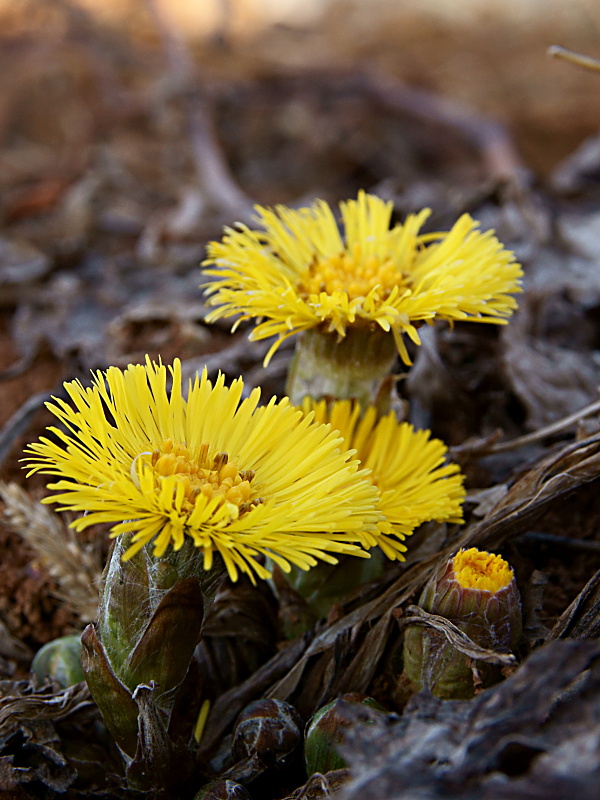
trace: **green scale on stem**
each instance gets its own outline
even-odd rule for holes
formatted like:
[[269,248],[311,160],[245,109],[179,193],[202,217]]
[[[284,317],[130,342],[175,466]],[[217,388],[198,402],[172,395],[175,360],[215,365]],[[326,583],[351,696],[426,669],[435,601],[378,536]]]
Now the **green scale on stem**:
[[364,408],[373,404],[377,406],[380,414],[386,413],[390,408],[393,379],[390,374],[397,355],[393,337],[376,327],[366,325],[362,326],[348,327],[343,338],[336,333],[326,333],[316,329],[304,332],[297,340],[296,351],[289,369],[286,392],[293,404],[300,405],[305,397],[313,398],[354,399]]
[[98,624],[87,626],[82,637],[82,665],[87,683],[108,728],[124,755],[130,786],[144,790],[164,780],[165,785],[183,780],[185,775],[174,776],[169,766],[177,741],[190,738],[190,722],[186,719],[186,730],[173,730],[171,715],[200,637],[205,601],[213,596],[225,573],[222,565],[206,573],[202,568],[202,553],[189,541],[178,551],[171,551],[161,559],[154,558],[147,545],[126,562],[121,559],[130,544],[128,535],[116,540],[105,572]]
[[[133,691],[138,683],[159,678],[150,672],[156,669],[163,679],[161,685],[170,687],[181,669],[172,665],[170,659],[165,659],[166,664],[156,663],[156,655],[151,652],[151,639],[157,636],[178,638],[181,634],[188,644],[194,630],[201,630],[203,596],[213,596],[224,575],[224,570],[214,569],[206,573],[203,569],[203,553],[188,540],[179,551],[170,550],[158,560],[145,548],[127,562],[121,559],[129,544],[129,536],[116,540],[105,574],[103,594],[100,605],[97,631],[112,667],[124,684]],[[176,622],[176,628],[159,633],[171,615],[177,620],[183,616],[186,621]]]

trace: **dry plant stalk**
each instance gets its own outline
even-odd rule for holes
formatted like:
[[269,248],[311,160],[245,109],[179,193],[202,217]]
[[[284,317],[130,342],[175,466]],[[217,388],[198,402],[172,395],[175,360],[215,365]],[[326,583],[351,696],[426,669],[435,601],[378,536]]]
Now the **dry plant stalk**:
[[549,46],[547,53],[551,57],[560,59],[589,70],[600,72],[600,60],[568,49],[558,45]]
[[7,483],[0,482],[0,495],[6,506],[5,515],[11,527],[37,552],[49,573],[59,586],[56,596],[63,602],[84,622],[94,621],[97,617],[102,568],[101,558],[95,547],[86,546],[79,542],[74,531],[69,528],[57,514],[29,496],[27,492],[13,482]]

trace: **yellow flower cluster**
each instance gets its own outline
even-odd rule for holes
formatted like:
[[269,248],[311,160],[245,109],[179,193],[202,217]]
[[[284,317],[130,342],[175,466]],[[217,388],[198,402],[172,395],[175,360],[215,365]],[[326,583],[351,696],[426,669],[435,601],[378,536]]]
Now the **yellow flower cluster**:
[[[169,368],[146,359],[146,364],[96,373],[90,388],[76,381],[65,384],[71,402],[56,399],[48,406],[62,424],[26,450],[29,468],[59,478],[48,487],[57,493],[45,499],[70,511],[87,512],[72,523],[78,531],[96,523],[110,523],[113,537],[126,533],[132,536],[126,559],[152,541],[156,557],[181,548],[188,537],[203,551],[205,569],[211,568],[215,552],[221,555],[232,580],[242,571],[253,579],[270,575],[262,562],[267,558],[287,572],[292,564],[306,570],[320,559],[334,563],[338,554],[366,555],[376,545],[390,558],[403,559],[404,538],[426,520],[461,522],[465,491],[458,466],[446,463],[446,445],[389,414],[379,419],[376,409],[349,400],[327,403],[307,399],[302,409],[293,407],[287,398],[260,406],[258,389],[244,399],[241,378],[227,387],[221,375],[213,385],[205,372],[183,387],[179,360]],[[514,309],[522,270],[491,232],[480,233],[474,219],[464,214],[449,232],[422,234],[428,209],[392,226],[392,204],[361,191],[356,199],[340,204],[342,230],[331,208],[323,200],[301,210],[257,208],[263,230],[253,230],[243,225],[227,229],[222,242],[212,242],[208,247],[210,321],[229,316],[259,320],[250,338],[276,337],[266,361],[285,338],[309,330],[344,338],[350,330],[361,344],[363,331],[392,333],[399,355],[409,364],[404,335],[419,345],[418,326],[438,319],[504,323]],[[481,589],[505,584],[508,572],[489,555],[485,563],[468,551],[455,557],[458,580]]]
[[216,279],[205,285],[210,305],[215,306],[207,321],[233,316],[259,321],[249,337],[254,340],[277,337],[266,358],[266,363],[283,340],[295,334],[314,328],[344,337],[349,326],[376,327],[393,334],[397,349],[405,363],[410,363],[404,335],[419,345],[418,326],[438,319],[504,324],[517,305],[512,295],[520,290],[521,267],[491,232],[478,232],[478,223],[465,213],[448,232],[424,234],[419,233],[430,213],[427,209],[408,217],[403,224],[390,225],[394,204],[360,191],[357,198],[340,204],[344,234],[340,232],[333,210],[323,201],[316,201],[311,207],[294,210],[279,205],[274,209],[256,207],[263,230],[253,230],[244,225],[226,229],[222,242],[209,243],[206,273]]
[[188,536],[204,551],[205,569],[210,569],[215,551],[221,555],[233,580],[239,571],[265,578],[269,574],[257,556],[267,556],[287,571],[291,563],[306,570],[320,559],[335,563],[335,554],[367,555],[370,548],[379,545],[389,558],[402,558],[404,537],[425,520],[462,521],[463,479],[455,465],[445,464],[446,447],[426,431],[417,431],[391,414],[378,421],[373,407],[361,417],[359,405],[344,400],[329,409],[323,401],[297,410],[285,399],[259,408],[259,390],[242,400],[243,382],[239,379],[226,388],[222,375],[213,386],[205,373],[190,383],[184,399],[179,360],[170,368],[172,387],[167,389],[168,369],[147,359],[146,366],[130,365],[124,372],[116,368],[96,374],[90,389],[76,381],[65,384],[72,404],[58,400],[48,406],[67,429],[50,428],[53,438],[44,437],[26,450],[31,473],[38,471],[60,478],[48,487],[58,493],[44,499],[69,510],[88,512],[72,523],[78,531],[97,523],[111,523],[113,536],[133,533],[126,559],[152,540],[155,556],[162,556],[170,545],[178,551]]
[[72,523],[78,531],[97,523],[111,523],[113,536],[134,533],[126,558],[153,540],[155,556],[162,556],[170,545],[178,551],[188,536],[204,553],[205,569],[211,569],[214,551],[221,555],[231,578],[235,580],[239,571],[264,578],[270,575],[257,557],[265,555],[287,572],[291,563],[307,570],[320,559],[335,563],[335,554],[368,555],[364,552],[381,521],[376,490],[337,432],[304,416],[285,399],[259,408],[259,390],[242,400],[243,383],[240,378],[227,388],[221,375],[213,386],[204,373],[191,382],[184,399],[179,360],[170,368],[172,388],[167,391],[168,369],[147,359],[146,365],[130,365],[124,372],[116,368],[97,374],[90,389],[76,381],[65,384],[72,404],[57,399],[49,407],[66,429],[50,428],[53,438],[44,437],[26,450],[31,473],[38,471],[60,478],[48,487],[58,493],[44,499],[67,510],[88,512]]

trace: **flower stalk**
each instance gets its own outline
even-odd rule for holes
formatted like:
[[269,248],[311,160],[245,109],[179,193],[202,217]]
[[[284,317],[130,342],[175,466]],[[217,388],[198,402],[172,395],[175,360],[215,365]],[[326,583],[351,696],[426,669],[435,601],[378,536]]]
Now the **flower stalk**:
[[305,631],[315,620],[324,619],[335,604],[341,603],[359,587],[377,579],[383,574],[385,566],[385,558],[380,548],[371,548],[369,559],[344,558],[337,564],[320,563],[307,572],[294,568],[285,575],[285,580],[290,587],[303,598],[310,611],[307,617],[309,624],[302,624],[302,620],[296,620],[296,626],[283,624],[287,634],[291,637]]
[[286,393],[293,404],[298,405],[307,397],[317,400],[330,398],[355,400],[364,408],[375,404],[382,415],[390,410],[393,382],[391,371],[397,356],[393,339],[380,329],[366,325],[349,328],[344,337],[317,329],[305,331],[297,339],[295,354],[289,368],[286,386]]
[[115,541],[105,573],[98,623],[87,627],[82,636],[82,663],[86,682],[111,734],[124,755],[130,786],[147,791],[156,786],[177,788],[183,776],[172,772],[169,754],[186,733],[171,726],[171,712],[188,671],[202,627],[204,599],[213,593],[216,582],[224,576],[224,568],[204,574],[198,563],[198,552],[190,545],[162,559],[155,559],[147,545],[125,562],[122,557],[129,545],[129,535]]

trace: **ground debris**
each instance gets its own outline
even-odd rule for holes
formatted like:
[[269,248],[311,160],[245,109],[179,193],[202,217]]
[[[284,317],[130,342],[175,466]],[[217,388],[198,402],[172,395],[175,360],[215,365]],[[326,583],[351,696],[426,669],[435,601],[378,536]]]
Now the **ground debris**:
[[595,642],[551,642],[533,654],[512,677],[472,701],[442,701],[422,692],[412,699],[401,717],[393,716],[381,722],[374,714],[367,725],[355,725],[347,735],[344,752],[351,766],[351,779],[340,795],[340,800],[402,800],[415,797],[436,798],[459,796],[465,799],[535,798],[562,799],[569,795],[587,798],[596,796],[600,762],[600,646]]
[[92,705],[86,684],[80,684],[58,691],[49,685],[37,689],[26,681],[14,682],[0,680],[0,790],[13,791],[21,785],[36,782],[54,791],[63,792],[77,780],[77,772],[63,755],[61,741],[54,724]]

